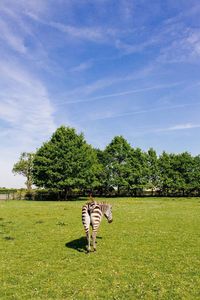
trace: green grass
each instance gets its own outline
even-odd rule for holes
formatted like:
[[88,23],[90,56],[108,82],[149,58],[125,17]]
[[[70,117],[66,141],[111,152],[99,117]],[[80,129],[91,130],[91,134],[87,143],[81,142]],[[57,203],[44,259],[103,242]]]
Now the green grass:
[[105,200],[113,204],[113,224],[108,224],[104,218],[98,233],[97,253],[84,254],[85,241],[83,228],[81,222],[81,206],[85,203],[81,201],[71,202],[48,202],[0,201],[0,274],[2,278],[0,286],[0,299],[11,299],[15,300],[32,299],[148,299],[200,299],[200,198],[175,199],[157,198],[142,199],[118,198]]

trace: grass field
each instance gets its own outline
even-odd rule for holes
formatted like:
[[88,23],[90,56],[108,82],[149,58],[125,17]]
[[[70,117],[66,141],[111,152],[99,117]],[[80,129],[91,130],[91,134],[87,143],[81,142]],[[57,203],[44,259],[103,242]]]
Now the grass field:
[[54,202],[0,201],[0,266],[1,272],[0,299],[138,299],[200,299],[200,198],[175,199],[157,198],[141,199],[117,198],[106,200],[113,204],[113,224],[108,224],[104,218],[97,236],[97,253],[85,254],[85,241],[83,228],[81,222],[81,207],[84,201]]

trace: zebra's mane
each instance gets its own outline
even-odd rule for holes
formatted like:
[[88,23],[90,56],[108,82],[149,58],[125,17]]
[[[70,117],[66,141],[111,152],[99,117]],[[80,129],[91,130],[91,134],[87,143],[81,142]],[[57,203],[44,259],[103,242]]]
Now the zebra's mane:
[[101,211],[104,213],[107,209],[109,205],[108,203],[104,202],[98,202],[93,199],[92,200],[87,202],[88,206],[89,205],[95,206],[96,205],[100,206]]

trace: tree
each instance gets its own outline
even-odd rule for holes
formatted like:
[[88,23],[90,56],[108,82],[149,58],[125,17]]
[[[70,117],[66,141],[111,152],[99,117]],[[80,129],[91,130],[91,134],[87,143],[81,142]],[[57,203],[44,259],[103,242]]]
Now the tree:
[[172,167],[174,171],[177,175],[177,180],[174,182],[175,188],[179,194],[183,196],[191,190],[193,181],[194,173],[194,160],[190,153],[186,152],[183,153],[175,155],[173,155]]
[[165,195],[169,194],[180,195],[184,196],[186,191],[189,191],[192,179],[193,165],[193,161],[192,156],[188,153],[187,152],[179,154],[168,154],[165,152],[163,152],[159,159],[160,173],[160,177],[161,187]]
[[149,187],[152,191],[152,195],[154,194],[154,190],[159,187],[159,173],[158,158],[156,152],[153,148],[150,148],[147,153],[147,161],[148,173],[147,171],[148,179],[148,189]]
[[32,173],[33,165],[34,154],[32,153],[22,152],[24,153],[21,153],[19,160],[16,164],[14,164],[12,171],[15,175],[18,174],[26,177],[26,181],[25,183],[29,191],[32,189],[33,179]]
[[200,196],[200,155],[198,155],[193,158],[194,163],[193,164],[192,181],[190,187],[191,185],[191,188],[195,194],[196,195]]
[[147,156],[145,152],[144,152],[139,148],[134,148],[136,149],[131,149],[131,151],[129,159],[129,172],[127,176],[127,178],[129,185],[130,190],[136,195],[137,195],[139,191],[140,196],[143,189],[147,187],[148,179],[148,173]]
[[116,136],[106,148],[104,154],[104,167],[107,169],[108,173],[108,179],[109,185],[117,189],[117,194],[120,194],[120,189],[127,189],[128,185],[127,175],[129,171],[128,172],[129,167],[128,166],[130,154],[132,149],[130,145],[123,137],[124,136]]
[[34,182],[37,186],[42,187],[61,190],[64,191],[65,197],[66,199],[71,188],[92,188],[99,184],[96,176],[99,171],[99,166],[97,160],[96,153],[92,147],[86,143],[83,134],[77,134],[75,129],[63,126],[60,126],[52,136],[50,140],[41,146],[36,153],[33,166],[33,172]]
[[172,159],[172,154],[169,154],[164,151],[160,156],[158,161],[160,173],[160,186],[159,186],[161,190],[163,195],[168,195],[170,189],[173,185],[174,176],[173,175],[173,171],[171,163]]
[[96,149],[95,149],[98,161],[99,167],[100,165],[98,176],[97,174],[98,182],[98,189],[96,190],[98,194],[102,195],[106,195],[112,188],[110,185],[109,180],[109,169],[107,164],[108,160],[107,156],[104,150]]

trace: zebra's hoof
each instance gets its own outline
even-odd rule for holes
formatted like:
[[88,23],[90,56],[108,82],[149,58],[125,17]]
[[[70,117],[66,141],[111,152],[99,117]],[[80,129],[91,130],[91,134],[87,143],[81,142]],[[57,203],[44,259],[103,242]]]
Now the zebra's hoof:
[[96,248],[94,248],[94,252],[96,252]]

